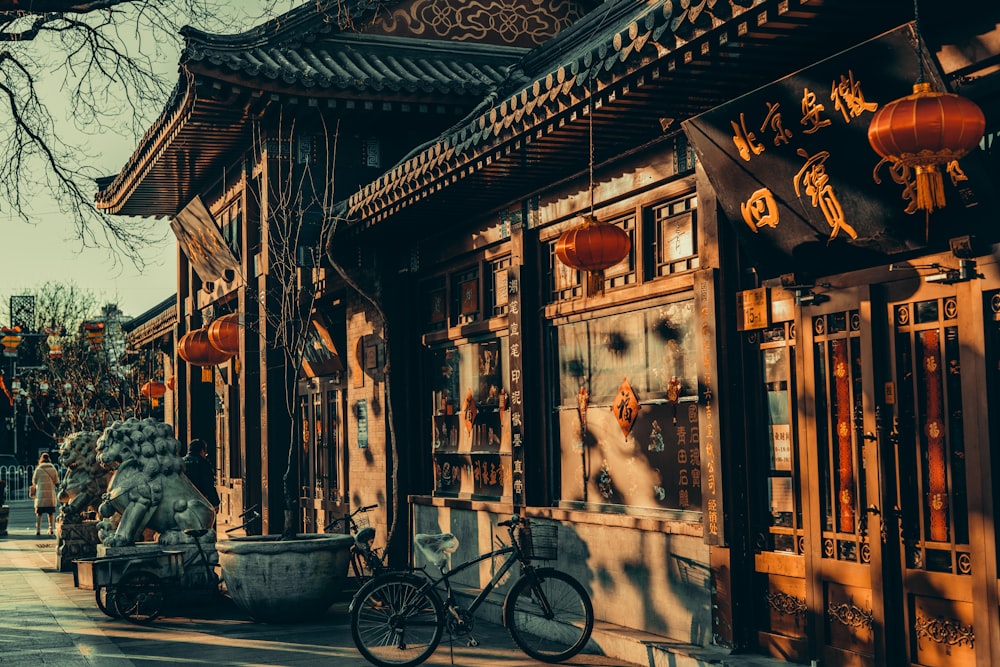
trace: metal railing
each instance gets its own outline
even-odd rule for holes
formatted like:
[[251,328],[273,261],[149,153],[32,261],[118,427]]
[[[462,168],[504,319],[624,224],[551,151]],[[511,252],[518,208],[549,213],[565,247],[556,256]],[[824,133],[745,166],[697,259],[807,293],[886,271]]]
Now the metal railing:
[[30,488],[34,467],[32,466],[0,466],[0,480],[5,481],[5,502],[24,500],[29,499],[29,486]]

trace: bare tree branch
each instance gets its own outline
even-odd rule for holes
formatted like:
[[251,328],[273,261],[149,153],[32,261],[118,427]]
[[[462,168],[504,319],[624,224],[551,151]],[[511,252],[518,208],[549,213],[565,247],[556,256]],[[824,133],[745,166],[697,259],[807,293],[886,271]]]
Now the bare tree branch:
[[0,0],[0,224],[38,223],[43,218],[60,217],[70,223],[69,239],[83,248],[107,248],[112,265],[125,260],[142,269],[146,250],[165,238],[164,226],[145,219],[103,215],[95,207],[96,179],[111,175],[128,156],[117,157],[109,166],[109,155],[103,152],[113,137],[126,150],[135,144],[162,109],[177,80],[176,61],[183,45],[179,28],[188,23],[206,31],[231,32],[245,29],[276,12],[277,5],[289,0],[253,0],[235,8],[223,0]]

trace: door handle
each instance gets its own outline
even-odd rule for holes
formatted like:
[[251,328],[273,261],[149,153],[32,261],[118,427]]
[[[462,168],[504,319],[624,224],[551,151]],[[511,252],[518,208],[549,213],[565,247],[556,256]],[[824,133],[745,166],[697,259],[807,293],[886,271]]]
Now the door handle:
[[874,504],[870,504],[864,511],[861,521],[863,531],[867,534],[868,526],[868,516],[875,516],[879,517],[880,531],[880,539],[883,544],[886,544],[887,538],[885,524],[881,519],[882,512],[878,506]]

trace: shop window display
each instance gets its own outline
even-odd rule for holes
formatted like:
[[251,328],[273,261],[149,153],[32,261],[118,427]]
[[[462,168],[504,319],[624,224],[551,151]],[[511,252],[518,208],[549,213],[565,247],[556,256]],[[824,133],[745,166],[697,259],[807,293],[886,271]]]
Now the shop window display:
[[569,503],[612,504],[663,509],[700,511],[702,502],[697,384],[697,352],[694,302],[688,299],[641,310],[614,314],[554,327],[553,344],[559,381],[554,399],[560,458],[561,500]]
[[433,380],[431,440],[434,460],[434,495],[464,497],[507,498],[511,496],[511,434],[508,395],[507,338],[501,338],[440,348],[430,351],[428,375]]

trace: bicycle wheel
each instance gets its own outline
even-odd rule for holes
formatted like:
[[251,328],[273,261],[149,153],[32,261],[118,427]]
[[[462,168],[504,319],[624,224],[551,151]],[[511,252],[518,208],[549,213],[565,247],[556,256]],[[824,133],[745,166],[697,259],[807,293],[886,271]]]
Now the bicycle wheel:
[[120,617],[114,604],[113,600],[109,599],[109,587],[105,586],[97,586],[95,590],[95,598],[98,608],[106,615],[113,618],[118,618]]
[[514,583],[505,598],[503,612],[504,623],[513,640],[527,655],[542,662],[555,663],[571,658],[580,652],[590,639],[594,623],[592,602],[583,586],[571,576],[551,568],[538,568],[529,571]]
[[151,572],[140,570],[134,570],[123,575],[118,584],[109,590],[108,598],[113,601],[118,614],[130,621],[141,624],[152,622],[161,614],[164,600],[160,578]]
[[399,573],[370,580],[356,594],[350,605],[352,636],[357,649],[367,660],[381,667],[412,667],[423,662],[433,653],[441,639],[445,619],[442,602],[433,590],[420,591],[426,580],[414,575]]

